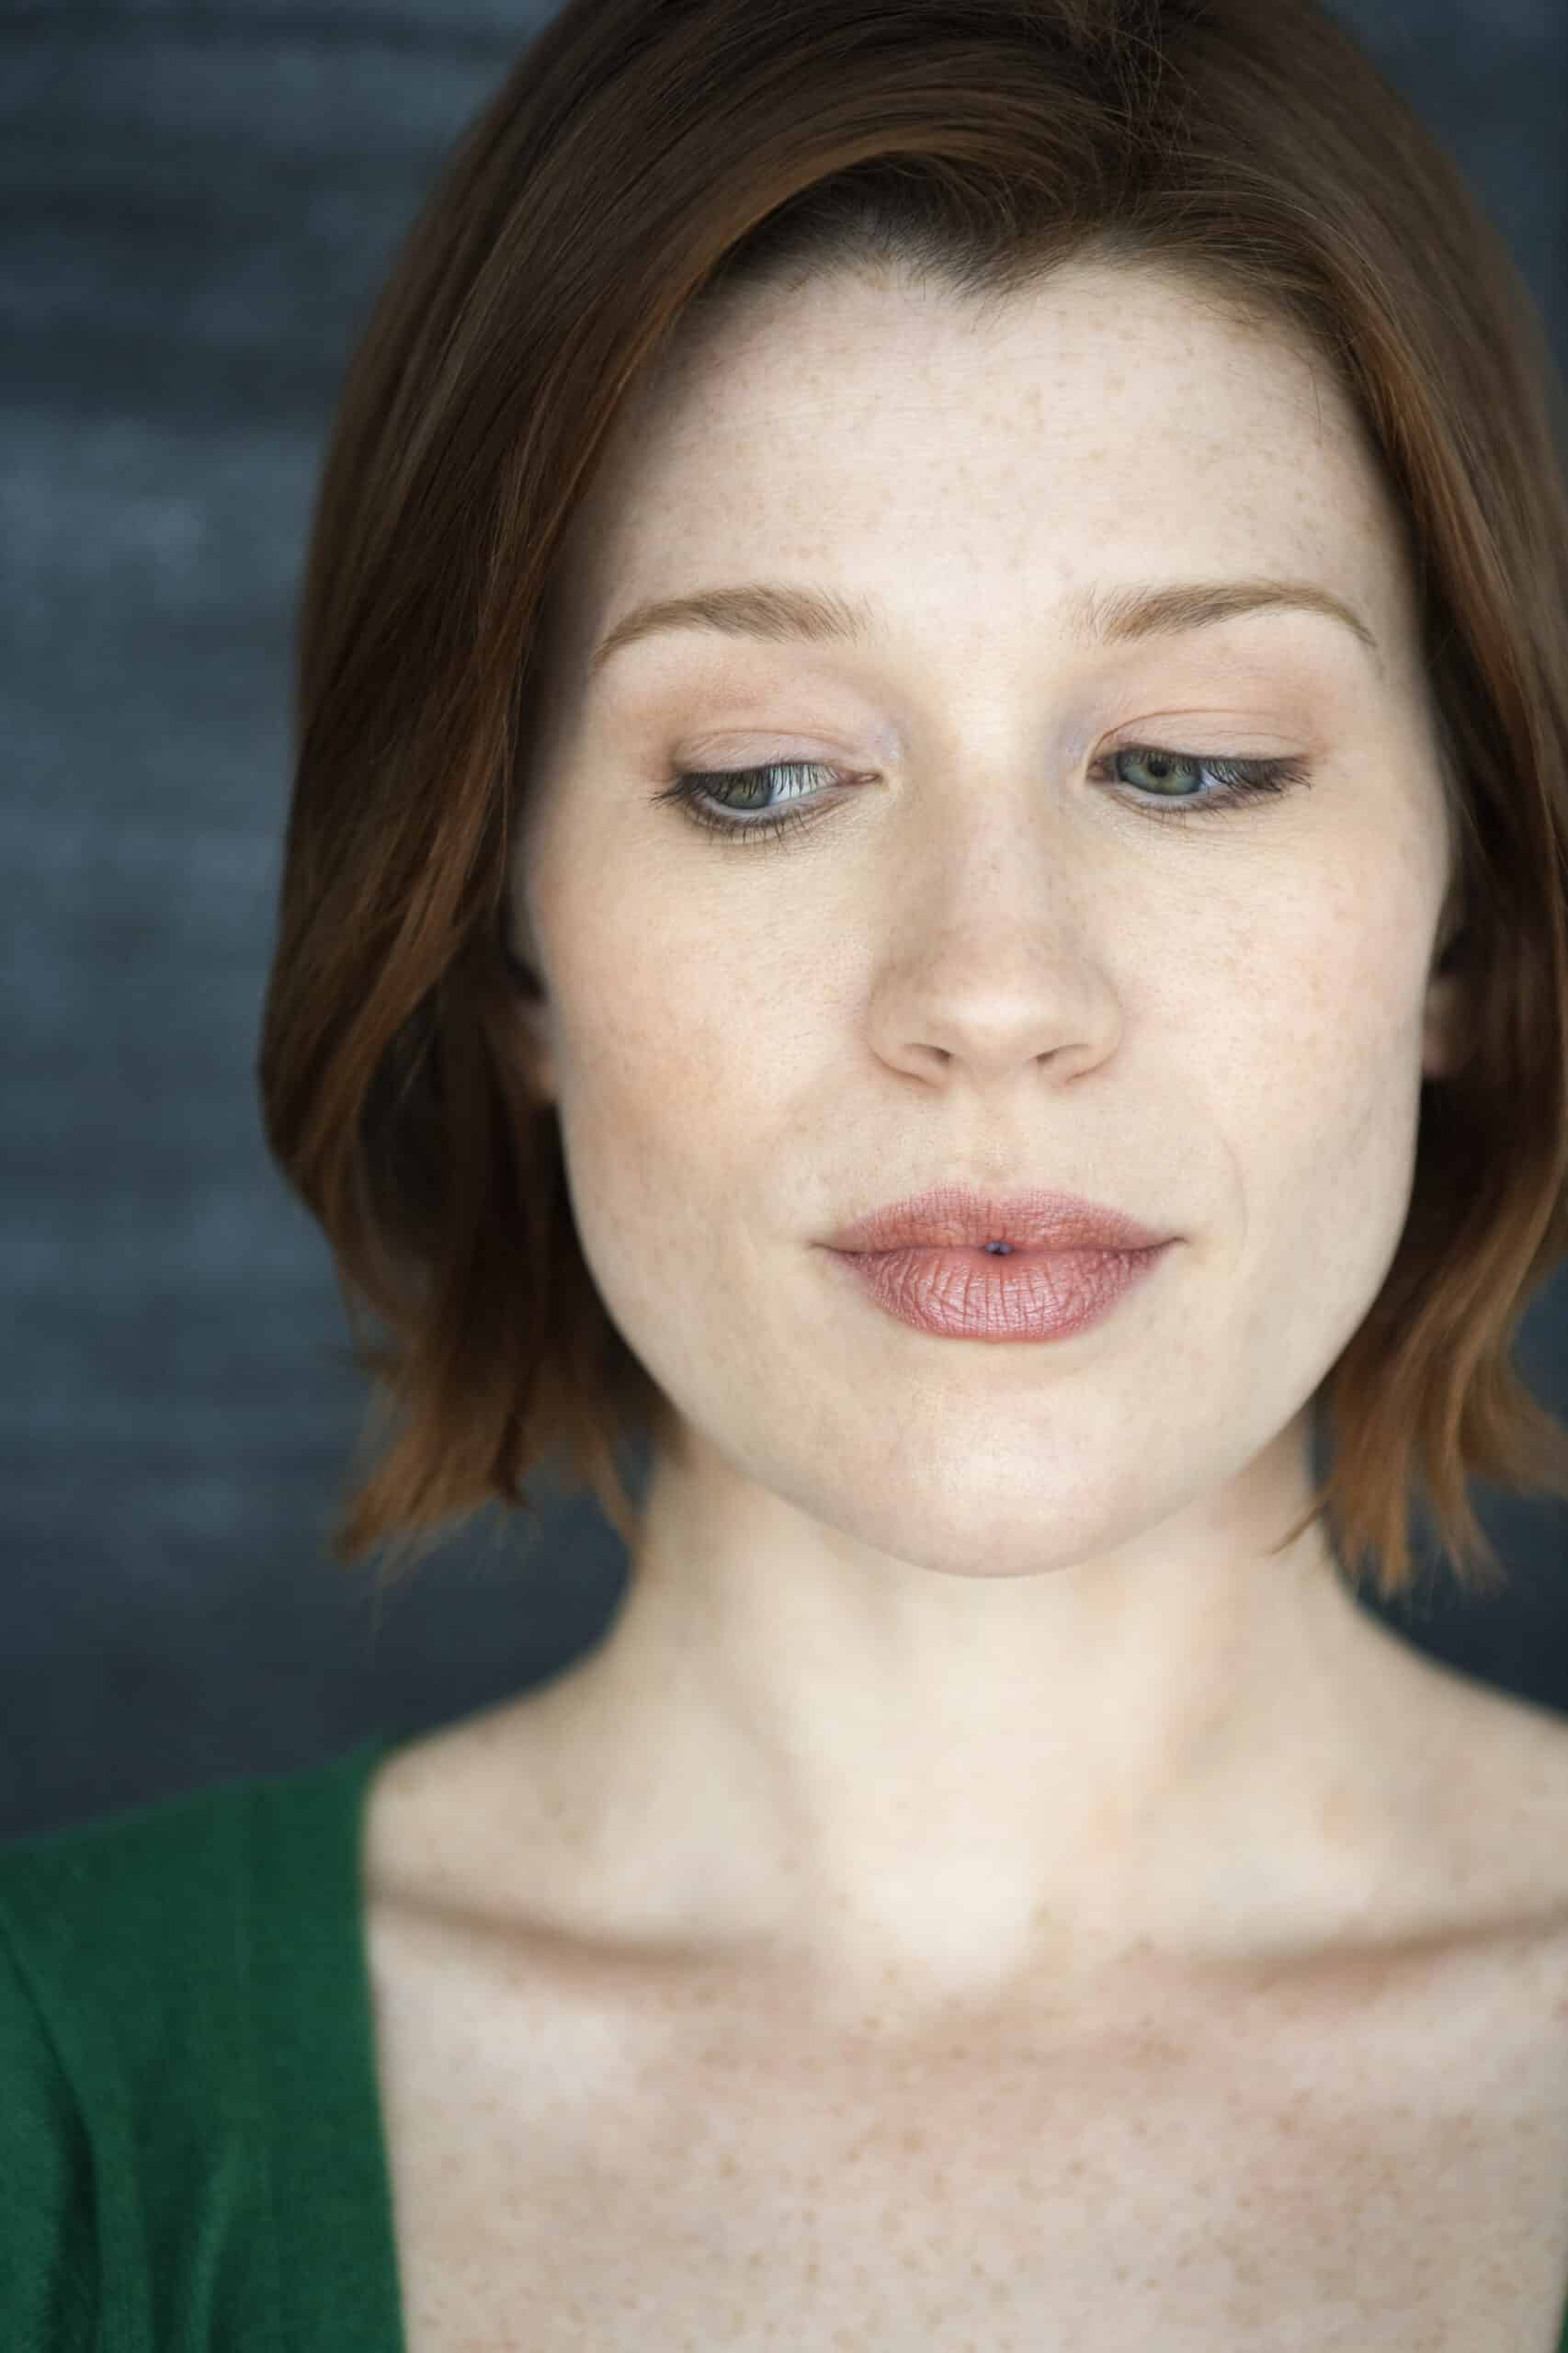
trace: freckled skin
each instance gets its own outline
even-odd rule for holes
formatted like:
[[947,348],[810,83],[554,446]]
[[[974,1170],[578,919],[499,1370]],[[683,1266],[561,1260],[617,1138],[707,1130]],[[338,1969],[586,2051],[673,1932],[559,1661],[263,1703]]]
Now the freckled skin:
[[[413,2353],[665,2347],[1075,2353],[1441,2353],[1549,2346],[1568,2260],[1568,1734],[1440,1667],[1353,1603],[1316,1529],[1270,1557],[1312,1493],[1311,1401],[1380,1290],[1407,1215],[1424,1083],[1457,1067],[1466,1008],[1432,970],[1453,872],[1401,519],[1327,367],[1278,334],[1226,323],[1163,277],[1076,268],[994,314],[858,273],[731,305],[624,419],[567,546],[513,881],[513,941],[544,984],[500,1040],[557,1108],[581,1242],[610,1313],[672,1404],[625,1602],[602,1644],[556,1681],[411,1745],[381,1771],[369,1823],[371,1956]],[[1160,1273],[1070,1347],[980,1347],[914,1334],[827,1276],[814,1244],[849,1216],[941,1178],[1079,1190],[1181,1236]],[[586,680],[592,647],[640,599],[761,578],[877,596],[889,619],[869,647],[652,638]],[[1380,652],[1303,613],[1255,616],[1183,639],[1086,651],[1065,632],[1063,601],[1090,584],[1266,575],[1317,580],[1369,618]],[[721,844],[655,797],[677,768],[812,761],[868,781],[779,845]],[[1104,745],[1310,760],[1311,789],[1176,825],[1088,773]]]

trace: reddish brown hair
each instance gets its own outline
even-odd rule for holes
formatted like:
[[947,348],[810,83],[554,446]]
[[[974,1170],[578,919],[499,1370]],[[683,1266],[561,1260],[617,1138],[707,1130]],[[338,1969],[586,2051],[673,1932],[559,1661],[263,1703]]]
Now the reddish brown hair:
[[1333,1438],[1332,1471],[1315,1494],[1343,1565],[1390,1598],[1411,1583],[1410,1509],[1427,1509],[1461,1585],[1494,1591],[1506,1580],[1467,1497],[1471,1480],[1568,1496],[1568,1434],[1521,1383],[1510,1350],[1529,1299],[1568,1249],[1568,404],[1528,289],[1451,160],[1345,28],[1308,0],[573,0],[544,26],[457,145],[381,291],[347,370],[324,463],[299,619],[296,770],[258,1071],[269,1148],[329,1239],[360,1366],[376,1382],[365,1438],[380,1448],[331,1532],[341,1564],[386,1542],[393,1572],[488,1500],[530,1507],[524,1474],[562,1460],[633,1548],[639,1522],[617,1458],[623,1440],[660,1440],[667,1402],[609,1319],[575,1237],[554,1112],[499,1041],[518,978],[503,940],[508,840],[515,837],[554,553],[618,415],[683,324],[736,287],[855,266],[910,272],[984,308],[1074,259],[1176,271],[1200,301],[1307,335],[1358,407],[1408,526],[1456,863],[1443,939],[1477,991],[1472,1051],[1460,1074],[1424,1086],[1413,1202],[1388,1279],[1313,1401]]

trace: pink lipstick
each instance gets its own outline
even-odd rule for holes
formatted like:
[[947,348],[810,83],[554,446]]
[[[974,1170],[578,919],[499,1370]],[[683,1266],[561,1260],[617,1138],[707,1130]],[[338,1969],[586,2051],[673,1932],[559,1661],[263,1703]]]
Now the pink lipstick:
[[1160,1266],[1176,1236],[1151,1229],[1125,1213],[1069,1195],[1037,1190],[995,1197],[956,1186],[943,1186],[858,1218],[832,1236],[825,1246],[880,1307],[901,1321],[929,1335],[994,1341],[1065,1339],[1103,1320],[1128,1292]]

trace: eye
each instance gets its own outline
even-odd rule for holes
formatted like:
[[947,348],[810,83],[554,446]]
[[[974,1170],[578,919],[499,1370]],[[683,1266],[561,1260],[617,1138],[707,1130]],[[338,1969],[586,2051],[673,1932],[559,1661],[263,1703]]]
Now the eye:
[[[778,838],[790,830],[816,823],[824,807],[870,779],[863,775],[847,777],[822,763],[773,763],[734,770],[676,771],[654,797],[656,801],[675,803],[699,827],[727,839]],[[1197,755],[1172,748],[1129,744],[1106,752],[1089,771],[1093,779],[1119,762],[1143,767],[1155,779],[1153,787],[1119,786],[1159,822],[1188,823],[1189,817],[1286,792],[1312,782],[1311,764],[1298,757],[1267,759]],[[756,801],[777,779],[824,777],[830,779],[830,790],[802,797],[807,804],[744,813],[725,804],[721,794],[748,792]],[[1220,780],[1220,790],[1206,793],[1165,792],[1161,788],[1190,771],[1206,772]]]

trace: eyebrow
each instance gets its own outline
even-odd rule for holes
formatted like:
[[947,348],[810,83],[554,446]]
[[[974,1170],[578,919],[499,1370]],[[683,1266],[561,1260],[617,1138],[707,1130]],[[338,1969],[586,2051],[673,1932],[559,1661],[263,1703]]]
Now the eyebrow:
[[[1098,647],[1193,631],[1261,610],[1297,610],[1323,616],[1350,631],[1382,668],[1375,634],[1353,607],[1317,583],[1287,578],[1255,577],[1230,580],[1128,584],[1105,591],[1091,585],[1068,599],[1063,610],[1069,633],[1080,645]],[[637,605],[604,636],[591,657],[587,675],[594,679],[617,651],[665,631],[697,630],[768,641],[869,645],[887,623],[878,599],[787,584],[746,583],[649,600]]]

